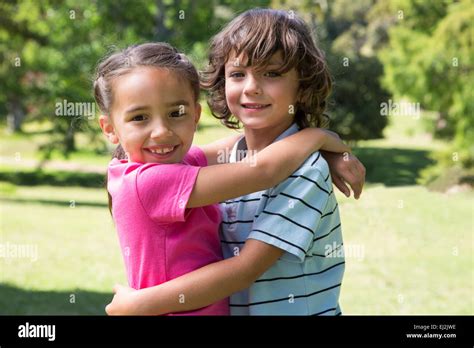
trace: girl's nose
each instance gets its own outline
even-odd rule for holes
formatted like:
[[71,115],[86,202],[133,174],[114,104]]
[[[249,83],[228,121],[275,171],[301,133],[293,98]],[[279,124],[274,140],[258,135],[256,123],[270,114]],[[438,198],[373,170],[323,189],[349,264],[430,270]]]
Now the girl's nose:
[[257,78],[250,74],[247,77],[244,89],[244,94],[251,95],[258,95],[262,93],[262,92],[259,81]]
[[154,124],[153,129],[150,136],[152,138],[168,138],[174,134],[165,122],[159,122]]

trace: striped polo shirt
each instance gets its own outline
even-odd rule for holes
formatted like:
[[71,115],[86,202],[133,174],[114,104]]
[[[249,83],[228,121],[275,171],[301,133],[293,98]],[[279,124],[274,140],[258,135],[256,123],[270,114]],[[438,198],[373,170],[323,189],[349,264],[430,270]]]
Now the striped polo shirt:
[[[223,221],[221,225],[221,242],[225,258],[237,256],[248,238],[256,239],[284,250],[284,254],[248,289],[234,294],[230,298],[231,315],[340,315],[339,298],[345,265],[340,216],[327,163],[319,152],[314,152],[289,178],[272,188],[220,203]],[[233,148],[230,161],[235,162],[246,149],[245,138],[241,138]],[[279,140],[298,131],[297,125],[293,124],[274,141]]]

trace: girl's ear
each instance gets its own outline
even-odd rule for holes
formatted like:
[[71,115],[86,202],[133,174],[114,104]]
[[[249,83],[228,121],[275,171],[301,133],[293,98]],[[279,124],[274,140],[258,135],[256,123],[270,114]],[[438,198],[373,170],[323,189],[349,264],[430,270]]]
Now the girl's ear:
[[200,119],[202,109],[200,103],[196,103],[195,110],[195,129],[197,129],[197,125]]
[[101,115],[99,118],[99,123],[103,133],[111,143],[115,144],[119,144],[119,139],[115,131],[113,124],[112,124],[110,116],[105,115]]

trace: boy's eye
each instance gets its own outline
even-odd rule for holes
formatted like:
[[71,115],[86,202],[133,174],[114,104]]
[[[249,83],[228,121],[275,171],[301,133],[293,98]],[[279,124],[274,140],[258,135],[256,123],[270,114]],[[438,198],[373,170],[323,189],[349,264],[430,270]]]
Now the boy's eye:
[[281,74],[277,72],[271,71],[268,72],[267,73],[266,71],[265,76],[270,77],[277,77],[281,76]]
[[177,110],[175,111],[174,111],[170,113],[170,117],[174,118],[181,117],[187,114],[185,112],[184,110]]
[[229,77],[238,78],[243,77],[244,75],[243,73],[239,72],[233,72],[229,74]]
[[130,120],[135,121],[143,121],[145,120],[145,116],[143,115],[137,115],[135,116]]

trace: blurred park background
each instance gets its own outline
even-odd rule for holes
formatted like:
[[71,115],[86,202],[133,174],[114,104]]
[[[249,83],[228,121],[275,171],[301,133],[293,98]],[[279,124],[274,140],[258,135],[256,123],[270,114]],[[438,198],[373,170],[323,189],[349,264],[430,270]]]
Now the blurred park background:
[[[367,182],[361,200],[348,199],[338,193],[343,224],[347,263],[341,301],[344,314],[473,314],[474,275],[473,270],[474,94],[474,4],[472,0],[451,1],[393,0],[276,1],[160,0],[141,1],[0,0],[0,314],[104,314],[104,307],[111,300],[113,284],[126,282],[118,241],[107,207],[106,193],[102,185],[111,150],[98,130],[97,113],[67,112],[69,105],[93,105],[91,82],[97,60],[111,50],[146,41],[166,41],[188,54],[199,68],[205,67],[208,41],[223,25],[244,10],[255,7],[270,7],[292,11],[304,18],[318,37],[318,43],[326,53],[335,82],[328,113],[331,118],[331,128],[354,146],[354,152],[367,168]],[[233,133],[213,118],[206,107],[195,140],[196,144],[204,144]]]

